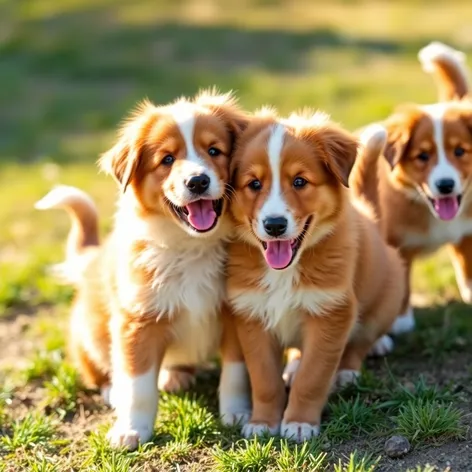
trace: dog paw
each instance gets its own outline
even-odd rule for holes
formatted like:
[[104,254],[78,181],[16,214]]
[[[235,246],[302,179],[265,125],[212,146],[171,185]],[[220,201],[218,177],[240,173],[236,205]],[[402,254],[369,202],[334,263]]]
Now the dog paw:
[[311,439],[319,435],[320,431],[319,425],[312,425],[308,423],[290,422],[282,422],[281,431],[281,436],[287,439],[293,440],[298,443]]
[[230,426],[239,425],[244,426],[249,420],[251,415],[251,411],[243,411],[239,412],[220,412],[220,418],[223,425]]
[[390,336],[384,335],[376,341],[369,352],[368,356],[375,357],[381,357],[386,355],[392,352],[394,348],[394,342]]
[[280,430],[280,426],[278,423],[276,426],[272,427],[265,423],[254,423],[250,422],[245,424],[242,429],[242,435],[246,438],[250,438],[262,436],[267,435],[274,436],[279,434]]
[[196,380],[196,376],[194,370],[185,370],[176,368],[174,369],[162,369],[159,376],[158,382],[158,386],[159,390],[164,391],[168,393],[175,393],[187,390],[195,384]]
[[152,435],[152,430],[148,428],[144,427],[137,428],[123,427],[115,424],[109,432],[107,436],[111,446],[117,448],[125,448],[129,450],[133,450],[137,449],[139,445],[148,441]]
[[402,334],[413,331],[415,327],[415,320],[412,308],[409,308],[406,313],[397,317],[393,325],[390,330],[390,333],[396,335]]
[[351,384],[355,383],[360,375],[359,371],[347,369],[343,369],[338,371],[335,381],[334,390],[341,389],[346,387]]
[[300,359],[294,359],[287,363],[287,365],[286,365],[282,376],[286,386],[291,387],[293,383],[295,376],[300,364]]

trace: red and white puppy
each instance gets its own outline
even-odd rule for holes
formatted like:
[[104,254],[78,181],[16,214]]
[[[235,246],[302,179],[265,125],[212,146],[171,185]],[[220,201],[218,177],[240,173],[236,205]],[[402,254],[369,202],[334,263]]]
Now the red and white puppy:
[[98,247],[97,214],[92,202],[79,190],[67,187],[56,188],[36,205],[41,209],[62,207],[70,212],[74,222],[69,239],[69,259],[63,267],[66,275],[77,283],[77,294],[72,313],[70,346],[71,354],[85,381],[92,386],[106,387],[112,384],[111,401],[116,410],[117,420],[109,434],[112,445],[133,448],[152,437],[158,400],[157,381],[161,369],[199,364],[215,354],[221,343],[223,359],[220,408],[227,421],[235,421],[234,413],[243,414],[249,405],[244,365],[230,317],[225,313],[220,316],[224,304],[226,248],[225,244],[232,227],[226,212],[230,161],[235,140],[245,119],[231,95],[203,93],[192,100],[181,99],[167,106],[155,106],[148,102],[144,103],[123,127],[116,145],[101,158],[100,166],[115,177],[122,189],[112,233],[102,246]]
[[[228,297],[235,313],[235,321],[251,381],[253,402],[252,418],[242,429],[246,437],[268,432],[301,441],[318,434],[321,414],[338,368],[340,382],[352,381],[358,374],[365,357],[376,341],[387,332],[399,311],[404,288],[402,264],[395,250],[387,246],[367,208],[360,205],[355,208],[346,189],[348,176],[355,159],[358,145],[353,136],[330,122],[327,116],[321,113],[310,116],[293,115],[286,120],[267,110],[254,116],[239,139],[232,164],[233,195],[231,211],[237,226],[239,239],[230,244],[228,266]],[[294,377],[286,409],[285,387],[281,376],[282,352],[285,347],[301,348],[300,366]]]
[[[388,136],[382,159],[365,162],[359,161],[355,164],[364,168],[364,172],[353,172],[351,184],[355,193],[363,196],[376,207],[383,233],[389,244],[399,248],[407,267],[407,285],[409,281],[411,265],[415,258],[432,253],[442,246],[449,245],[461,296],[465,302],[472,303],[472,194],[470,188],[472,177],[472,103],[466,96],[468,85],[462,53],[440,43],[433,43],[419,51],[419,57],[426,71],[433,73],[438,83],[441,102],[429,105],[405,105],[398,108],[384,123]],[[413,312],[410,306],[408,289],[403,303],[402,314],[396,321],[392,330],[396,335],[414,328]]]

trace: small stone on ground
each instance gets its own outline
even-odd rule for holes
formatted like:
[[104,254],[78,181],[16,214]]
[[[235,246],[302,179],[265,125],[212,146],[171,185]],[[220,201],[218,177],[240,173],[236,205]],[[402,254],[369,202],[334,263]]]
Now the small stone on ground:
[[387,455],[391,458],[397,458],[401,457],[405,455],[409,452],[410,448],[410,444],[407,438],[400,436],[393,436],[387,440],[385,444],[384,449]]

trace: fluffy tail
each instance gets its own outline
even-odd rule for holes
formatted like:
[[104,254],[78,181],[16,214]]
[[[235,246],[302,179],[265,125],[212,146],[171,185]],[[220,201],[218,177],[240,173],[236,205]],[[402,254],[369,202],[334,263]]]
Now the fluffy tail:
[[370,204],[379,217],[378,186],[378,160],[384,148],[387,138],[387,131],[381,124],[373,124],[364,128],[357,133],[359,139],[360,145],[355,163],[349,178],[349,185],[355,197]]
[[419,51],[418,56],[424,71],[434,76],[438,89],[439,101],[448,101],[462,98],[468,94],[468,77],[466,65],[466,58],[464,53],[442,43],[438,42],[433,42],[428,45]]
[[74,187],[66,186],[58,186],[53,189],[44,197],[35,204],[35,208],[41,210],[62,208],[69,214],[71,221],[71,228],[67,240],[66,259],[64,263],[53,266],[51,269],[52,274],[68,283],[76,283],[80,277],[90,254],[90,249],[99,246],[98,225],[98,213],[95,205],[92,199],[84,192]]

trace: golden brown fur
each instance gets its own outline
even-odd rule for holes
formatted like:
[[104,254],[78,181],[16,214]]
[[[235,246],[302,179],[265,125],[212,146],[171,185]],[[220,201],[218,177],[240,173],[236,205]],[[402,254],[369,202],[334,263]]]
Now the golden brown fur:
[[[157,378],[161,368],[172,369],[184,367],[174,375],[164,377],[171,387],[181,387],[192,378],[188,366],[197,365],[213,356],[222,341],[223,362],[242,363],[242,355],[224,303],[224,282],[222,278],[226,256],[225,242],[230,234],[231,225],[226,213],[230,160],[235,140],[245,122],[245,117],[230,94],[203,93],[192,100],[183,99],[166,106],[156,106],[146,101],[122,128],[117,144],[100,159],[101,167],[116,178],[121,190],[114,230],[105,242],[87,261],[77,282],[77,294],[72,313],[70,350],[73,358],[88,386],[108,387],[112,383],[111,402],[116,409],[117,420],[109,435],[112,445],[136,448],[139,441],[145,441],[151,436],[157,405]],[[87,236],[76,239],[76,257],[65,263],[74,266],[85,244],[97,244],[96,215],[85,218],[80,206],[63,200],[60,189],[56,199],[61,205],[52,205],[49,195],[38,206],[44,208],[62,206],[69,210]],[[205,176],[205,183],[192,183],[195,176]]]
[[[472,103],[467,99],[468,85],[462,65],[461,54],[443,45],[434,43],[420,51],[420,57],[426,70],[436,75],[440,99],[451,101],[424,106],[414,104],[401,106],[382,123],[388,135],[383,155],[380,159],[366,159],[365,155],[361,156],[356,165],[367,170],[363,173],[354,171],[350,180],[354,191],[372,204],[379,215],[383,235],[391,245],[399,248],[407,267],[407,286],[412,263],[416,257],[429,254],[447,243],[450,247],[458,284],[464,301],[471,302],[472,260],[472,197],[470,191],[472,176]],[[412,329],[414,322],[409,304],[409,290],[405,297],[402,310],[403,315],[394,326],[394,332],[398,333]],[[441,189],[440,182],[449,179],[452,188]]]
[[[398,313],[403,292],[403,269],[397,254],[382,241],[371,211],[359,203],[356,209],[345,186],[357,153],[357,142],[353,137],[319,113],[311,117],[294,115],[285,121],[272,112],[264,111],[260,116],[256,115],[240,139],[232,164],[235,194],[230,208],[238,229],[239,241],[230,244],[228,268],[228,295],[236,315],[236,323],[253,388],[253,414],[243,433],[248,436],[268,431],[276,434],[281,426],[281,435],[300,441],[318,434],[321,412],[338,368],[340,382],[351,381],[359,371],[364,358],[377,339],[387,331]],[[282,350],[285,346],[301,348],[302,355],[285,411],[285,390],[281,375]],[[261,224],[262,215],[267,219],[284,216],[288,226],[282,236],[273,237],[264,232],[266,223]],[[290,263],[282,262],[284,248],[291,253]]]

